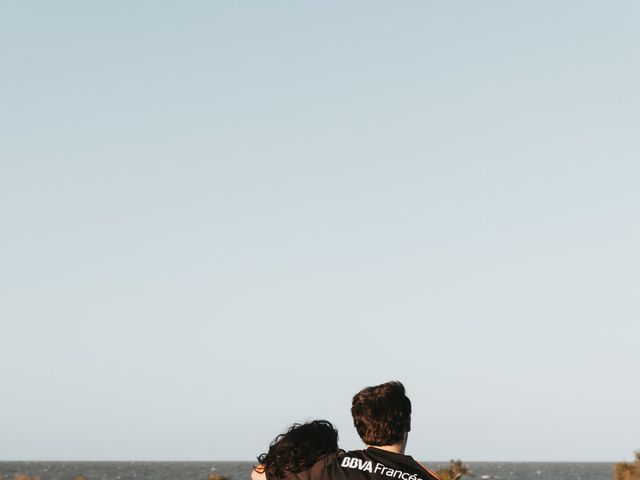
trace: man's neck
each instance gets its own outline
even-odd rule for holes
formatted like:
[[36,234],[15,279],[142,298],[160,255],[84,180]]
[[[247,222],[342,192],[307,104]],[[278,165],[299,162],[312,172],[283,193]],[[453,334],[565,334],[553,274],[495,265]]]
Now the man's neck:
[[376,446],[367,445],[367,448],[371,447],[391,452],[393,453],[404,454],[405,448],[405,442],[402,442],[392,445]]

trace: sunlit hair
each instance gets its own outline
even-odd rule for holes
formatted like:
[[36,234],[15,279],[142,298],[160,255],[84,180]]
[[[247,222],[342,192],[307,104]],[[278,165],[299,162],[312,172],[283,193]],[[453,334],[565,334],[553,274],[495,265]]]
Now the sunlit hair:
[[279,480],[285,478],[286,472],[297,473],[307,469],[327,454],[338,452],[338,433],[331,423],[325,420],[316,420],[301,424],[295,423],[284,433],[279,435],[271,442],[268,452],[259,455],[257,459],[261,465],[254,468],[260,473],[265,472],[269,480]]
[[393,445],[402,441],[406,433],[410,432],[411,416],[411,402],[405,394],[404,386],[399,382],[394,381],[375,386],[364,388],[353,397],[351,411],[355,427],[360,437],[366,445],[379,446]]

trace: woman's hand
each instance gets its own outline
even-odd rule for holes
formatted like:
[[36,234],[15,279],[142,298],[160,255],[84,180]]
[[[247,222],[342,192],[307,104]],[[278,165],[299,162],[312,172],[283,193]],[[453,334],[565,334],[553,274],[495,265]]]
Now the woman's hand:
[[261,472],[257,471],[255,467],[251,473],[251,479],[254,480],[267,480],[265,470],[263,465],[260,465],[256,468],[259,469],[260,471]]

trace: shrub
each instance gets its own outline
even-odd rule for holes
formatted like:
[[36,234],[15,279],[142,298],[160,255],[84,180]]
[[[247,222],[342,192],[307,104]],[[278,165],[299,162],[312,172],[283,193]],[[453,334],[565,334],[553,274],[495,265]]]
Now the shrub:
[[635,452],[635,462],[633,463],[622,462],[615,465],[613,472],[613,480],[640,480],[640,450]]
[[451,460],[449,465],[447,468],[441,469],[436,472],[437,475],[440,480],[457,480],[464,475],[469,473],[469,467],[463,464],[461,460]]
[[228,478],[223,475],[211,473],[208,476],[208,480],[229,480]]

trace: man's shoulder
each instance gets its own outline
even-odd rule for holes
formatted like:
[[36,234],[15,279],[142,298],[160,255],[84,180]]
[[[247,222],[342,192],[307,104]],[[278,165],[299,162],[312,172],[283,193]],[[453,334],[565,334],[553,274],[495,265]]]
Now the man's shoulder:
[[352,457],[365,457],[367,453],[367,449],[356,449],[358,450],[353,450],[347,451],[341,450],[338,457],[343,457],[347,456]]
[[339,456],[336,456],[333,463],[338,468],[342,470],[348,470],[352,472],[351,476],[383,479],[387,480],[430,480],[437,479],[436,475],[430,470],[411,456],[375,448],[368,448],[363,450],[355,450],[344,452]]
[[409,456],[373,448],[361,450],[340,451],[323,457],[309,469],[296,475],[296,480],[426,480],[437,480],[435,474]]

